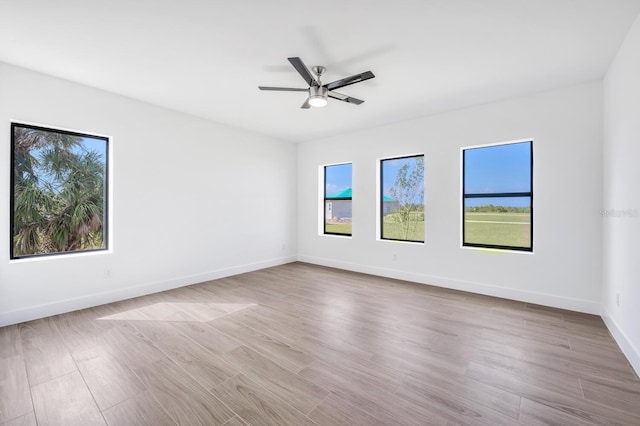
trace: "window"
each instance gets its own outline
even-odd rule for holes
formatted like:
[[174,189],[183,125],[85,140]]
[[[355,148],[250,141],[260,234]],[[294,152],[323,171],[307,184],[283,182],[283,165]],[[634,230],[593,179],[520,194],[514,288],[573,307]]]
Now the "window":
[[324,167],[324,234],[343,235],[351,236],[352,232],[352,163],[332,165]]
[[11,123],[11,169],[10,221],[12,240],[10,246],[11,259],[107,249],[107,184],[108,138],[15,123]]
[[532,203],[533,199],[533,162],[532,141],[527,141],[465,149],[463,151],[463,246],[481,247],[527,251],[532,251],[533,227]]
[[402,157],[381,160],[380,167],[381,190],[380,195],[380,219],[381,239],[420,242],[424,242],[424,155]]

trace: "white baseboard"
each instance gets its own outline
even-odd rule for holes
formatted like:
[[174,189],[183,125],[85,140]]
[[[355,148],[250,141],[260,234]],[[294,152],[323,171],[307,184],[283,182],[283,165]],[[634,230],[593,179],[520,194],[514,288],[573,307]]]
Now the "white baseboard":
[[602,315],[601,315],[608,329],[635,371],[638,376],[640,376],[640,350],[634,346],[634,345],[628,338],[610,314],[603,307]]
[[600,303],[585,300],[569,298],[541,293],[532,292],[509,288],[494,286],[489,284],[465,281],[430,275],[421,274],[394,269],[383,268],[367,265],[357,264],[330,259],[303,255],[298,255],[298,261],[346,270],[391,278],[469,292],[514,300],[591,314],[600,315],[601,311]]
[[57,301],[8,312],[0,313],[0,327],[73,311],[90,307],[132,298],[207,281],[213,280],[280,265],[296,261],[296,256],[288,256],[249,264],[244,264],[203,273],[176,278],[164,281],[149,283],[108,292],[103,292],[75,298]]

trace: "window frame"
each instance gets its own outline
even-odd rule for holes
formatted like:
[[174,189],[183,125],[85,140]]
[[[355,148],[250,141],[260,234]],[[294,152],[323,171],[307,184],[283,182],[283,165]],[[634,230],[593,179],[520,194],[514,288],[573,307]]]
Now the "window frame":
[[351,233],[327,232],[327,228],[326,205],[327,201],[340,200],[351,201],[352,215],[352,227],[353,225],[353,202],[352,197],[336,198],[327,198],[327,168],[330,167],[342,166],[347,165],[351,165],[351,189],[353,194],[353,162],[344,162],[342,163],[329,164],[322,166],[323,176],[323,200],[322,204],[323,216],[322,223],[323,235],[339,236],[348,237],[353,237],[353,228],[351,229]]
[[[533,253],[534,241],[533,242],[534,218],[534,188],[533,184],[534,164],[534,154],[533,150],[534,138],[521,140],[497,143],[475,146],[461,148],[461,161],[462,165],[461,170],[461,220],[462,224],[461,239],[462,247],[491,249],[509,251]],[[530,197],[530,247],[510,246],[475,243],[469,243],[465,242],[465,203],[466,199],[481,198],[521,198],[524,197]],[[522,143],[529,143],[529,153],[530,159],[529,166],[530,170],[529,183],[530,192],[510,192],[488,193],[476,193],[466,194],[465,187],[466,182],[465,175],[466,170],[465,165],[465,152],[468,150],[489,148],[501,146],[520,144]]]
[[[413,154],[390,157],[382,158],[378,160],[379,174],[379,190],[378,197],[379,209],[378,213],[379,223],[379,230],[378,239],[382,241],[391,241],[407,243],[421,244],[425,244],[425,239],[421,240],[416,240],[389,238],[385,238],[384,236],[384,169],[383,164],[385,161],[398,160],[422,157],[424,166],[425,153],[416,153],[418,154]],[[424,191],[423,192],[423,199],[422,201],[423,211],[424,216],[425,208]],[[422,181],[423,189],[424,190],[425,180],[424,170],[423,173],[423,177]]]
[[[111,247],[110,223],[111,217],[111,187],[110,183],[111,177],[111,137],[109,136],[62,128],[19,121],[10,121],[10,166],[9,171],[10,175],[9,204],[10,211],[9,226],[9,260],[14,261],[45,258],[51,258],[61,256],[68,257],[86,254],[105,253],[111,253]],[[104,247],[100,248],[58,252],[21,255],[14,254],[14,244],[13,239],[14,235],[15,191],[15,144],[16,128],[24,128],[34,130],[80,137],[102,140],[104,143],[105,151],[103,185],[103,220],[102,224],[103,234],[102,239]]]

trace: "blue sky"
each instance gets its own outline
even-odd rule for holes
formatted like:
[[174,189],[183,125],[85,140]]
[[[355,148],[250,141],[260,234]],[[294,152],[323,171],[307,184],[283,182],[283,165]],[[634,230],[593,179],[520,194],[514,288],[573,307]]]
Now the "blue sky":
[[[399,170],[403,165],[408,163],[411,166],[410,171],[412,170],[416,160],[415,157],[410,157],[408,158],[402,158],[386,160],[382,161],[383,195],[386,196],[391,197],[390,190],[393,186],[395,182],[396,177]],[[420,202],[417,199],[416,202]]]
[[[340,164],[342,165],[327,166],[325,169],[326,181],[326,194],[331,195],[335,193],[352,187],[352,164]],[[408,162],[413,165],[415,158],[398,158],[400,159],[384,160],[383,187],[384,196],[390,196],[389,189],[393,186],[398,171],[402,165]]]
[[325,167],[326,195],[330,195],[344,190],[348,188],[352,188],[352,163],[347,164],[335,165]]
[[[481,193],[529,192],[531,188],[530,176],[531,170],[531,157],[530,142],[517,143],[468,149],[464,150],[465,160],[465,193]],[[326,194],[329,195],[352,187],[352,164],[343,164],[325,167],[326,179]],[[412,164],[416,159],[410,157],[383,161],[383,194],[390,197],[389,190],[393,185],[398,171],[402,165],[408,162]],[[529,197],[504,198],[500,197],[466,199],[465,206],[474,206],[491,204],[518,207],[531,206],[531,201]]]
[[[519,143],[469,149],[464,151],[465,159],[465,193],[470,194],[517,192],[529,192],[531,188],[531,155],[530,142]],[[522,207],[531,206],[531,197],[488,197],[486,198],[473,198],[465,200],[465,207],[493,204],[511,207]]]
[[89,137],[83,137],[80,146],[80,150],[83,152],[88,152],[92,151],[97,153],[102,161],[105,161],[106,157],[107,144],[106,144],[104,139],[95,138]]
[[519,143],[469,149],[464,151],[465,159],[465,194],[480,193],[528,192],[531,190],[530,173],[531,169],[530,142]]

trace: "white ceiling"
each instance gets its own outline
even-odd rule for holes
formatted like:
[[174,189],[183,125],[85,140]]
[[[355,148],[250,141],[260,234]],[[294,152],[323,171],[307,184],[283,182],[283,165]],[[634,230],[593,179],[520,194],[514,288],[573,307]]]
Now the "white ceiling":
[[[108,0],[0,0],[0,61],[24,67],[202,117],[295,142],[311,140],[360,129],[594,79],[602,77],[640,9],[640,0],[359,0],[306,1],[302,0]],[[298,92],[260,92],[257,85],[305,87],[303,80],[287,62],[289,56],[299,56],[309,65],[326,65],[325,83],[371,69],[377,78],[338,90],[366,101],[360,107],[333,100],[325,108],[299,109],[307,94]]]

